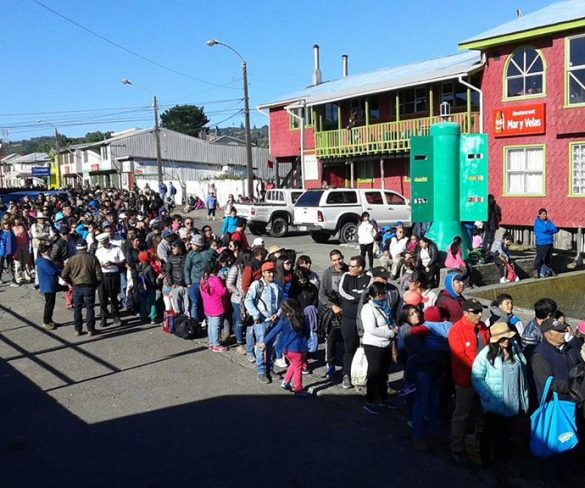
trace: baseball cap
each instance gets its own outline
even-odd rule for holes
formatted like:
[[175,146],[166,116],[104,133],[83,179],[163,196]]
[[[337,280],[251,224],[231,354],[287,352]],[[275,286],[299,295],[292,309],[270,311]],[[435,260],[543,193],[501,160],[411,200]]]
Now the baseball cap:
[[408,292],[404,294],[403,299],[404,303],[410,305],[418,306],[423,300],[422,296],[419,292],[415,291],[408,291]]
[[483,305],[478,300],[471,298],[465,300],[462,305],[462,310],[465,311],[470,311],[472,312],[481,313],[482,309],[486,308],[488,308]]
[[203,247],[205,244],[204,237],[199,234],[196,235],[192,237],[190,242],[192,245],[196,245],[200,247]]
[[490,328],[490,343],[496,343],[500,340],[504,338],[510,338],[514,337],[516,333],[512,330],[511,330],[506,322],[495,322]]
[[260,237],[258,237],[253,240],[252,247],[259,247],[264,246],[264,239]]
[[273,262],[269,261],[264,263],[263,262],[261,269],[262,272],[269,271],[274,271],[276,268],[275,264]]
[[76,243],[76,250],[83,250],[87,249],[87,242],[83,239],[79,239]]
[[101,233],[96,236],[97,241],[101,243],[108,239],[109,239],[110,236],[109,233]]
[[553,330],[559,332],[564,332],[569,326],[565,323],[560,322],[553,318],[549,318],[544,320],[540,326],[541,332],[544,333]]
[[390,275],[389,274],[388,270],[384,267],[383,266],[379,266],[371,269],[370,274],[375,278],[379,278],[388,279]]

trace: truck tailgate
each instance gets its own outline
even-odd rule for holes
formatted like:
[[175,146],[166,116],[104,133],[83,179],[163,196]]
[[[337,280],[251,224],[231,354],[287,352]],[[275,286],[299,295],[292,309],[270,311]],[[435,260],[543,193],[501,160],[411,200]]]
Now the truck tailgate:
[[318,213],[319,209],[315,207],[294,207],[294,225],[307,224],[318,224]]

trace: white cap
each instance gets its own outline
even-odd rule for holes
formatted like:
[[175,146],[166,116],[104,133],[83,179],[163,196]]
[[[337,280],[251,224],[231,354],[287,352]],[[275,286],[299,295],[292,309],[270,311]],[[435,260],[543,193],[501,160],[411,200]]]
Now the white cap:
[[110,234],[105,232],[97,235],[96,238],[99,243],[103,243],[106,240],[110,238]]
[[185,239],[189,237],[189,233],[190,231],[186,228],[182,227],[184,228],[180,228],[178,232],[180,240],[181,239]]
[[263,238],[259,237],[258,237],[253,240],[252,247],[259,247],[264,246],[265,243]]

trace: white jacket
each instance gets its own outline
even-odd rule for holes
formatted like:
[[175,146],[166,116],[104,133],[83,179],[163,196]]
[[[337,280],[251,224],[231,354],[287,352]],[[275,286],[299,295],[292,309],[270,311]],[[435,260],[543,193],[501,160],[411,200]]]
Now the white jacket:
[[357,230],[358,244],[362,244],[366,245],[374,242],[374,238],[376,234],[376,230],[373,225],[369,222],[363,222],[358,225]]
[[361,311],[361,319],[364,332],[362,339],[362,344],[385,348],[389,346],[392,338],[395,336],[395,332],[387,324],[384,312],[378,307],[373,304],[371,300],[364,305]]

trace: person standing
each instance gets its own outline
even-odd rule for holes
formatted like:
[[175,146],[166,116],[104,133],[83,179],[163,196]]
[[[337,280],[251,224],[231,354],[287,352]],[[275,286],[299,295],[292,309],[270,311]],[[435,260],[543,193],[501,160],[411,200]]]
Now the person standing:
[[187,255],[185,262],[184,269],[185,285],[189,288],[188,293],[190,304],[190,318],[200,323],[203,319],[203,310],[201,300],[200,285],[200,281],[204,273],[205,266],[215,255],[215,250],[205,248],[205,241],[203,235],[197,234],[191,238],[191,249]]
[[487,257],[495,238],[496,232],[502,219],[502,214],[500,206],[497,203],[494,194],[488,194],[488,218],[484,227],[484,234],[482,248],[483,255]]
[[214,192],[210,192],[207,198],[206,204],[208,211],[208,219],[215,221],[216,220],[216,216],[217,200],[216,196]]
[[39,256],[36,261],[36,274],[38,278],[39,292],[44,295],[45,301],[43,316],[43,327],[47,330],[54,330],[59,326],[53,320],[53,315],[56,299],[56,294],[59,288],[58,281],[58,277],[60,273],[60,269],[54,264],[50,258],[51,246],[44,243],[39,245],[38,251]]
[[550,275],[557,276],[551,266],[551,262],[553,249],[553,242],[554,236],[559,230],[548,217],[548,213],[545,208],[541,208],[538,213],[538,217],[535,219],[534,226],[534,231],[536,247],[536,254],[533,269],[533,278],[540,278],[543,265],[546,265],[550,271]]
[[13,257],[16,252],[16,240],[14,232],[12,231],[10,222],[7,218],[2,221],[2,230],[0,234],[0,279],[5,268],[6,269],[11,269],[13,277],[13,282],[15,279],[15,274],[13,264]]
[[167,187],[163,181],[161,181],[159,185],[159,192],[160,198],[164,203],[167,192]]
[[86,323],[89,335],[93,336],[100,333],[95,328],[95,292],[102,280],[102,268],[97,258],[93,255],[87,252],[87,243],[83,240],[79,240],[76,245],[76,254],[68,259],[63,270],[62,275],[63,280],[71,286],[73,290],[74,312],[74,322],[75,334],[78,336],[82,335],[82,327],[83,323],[82,314],[82,310],[85,305],[86,311]]
[[360,246],[360,253],[363,258],[365,258],[367,253],[370,270],[373,266],[374,257],[373,254],[373,247],[376,234],[376,230],[370,220],[370,214],[367,212],[363,212],[361,216],[361,221],[357,228],[357,233],[358,243]]
[[342,387],[346,389],[353,388],[350,376],[352,360],[359,343],[357,328],[357,315],[360,302],[363,298],[363,294],[369,286],[371,279],[369,275],[365,274],[365,259],[361,256],[355,256],[350,259],[349,271],[342,276],[339,285],[339,294],[341,298],[342,317],[341,322],[341,330],[344,346],[343,374]]
[[98,291],[100,303],[101,315],[101,327],[107,327],[108,307],[108,302],[111,302],[111,314],[113,318],[113,324],[118,326],[122,324],[120,317],[118,296],[120,292],[120,280],[119,275],[125,264],[125,258],[121,249],[110,242],[110,235],[105,232],[98,235],[97,239],[99,246],[94,255],[98,260],[101,266],[103,277],[101,284]]
[[451,352],[451,365],[453,382],[455,386],[455,406],[452,417],[452,435],[451,448],[452,456],[458,464],[465,463],[465,447],[464,443],[468,423],[476,409],[477,396],[472,387],[471,379],[472,365],[477,355],[489,342],[489,331],[481,319],[483,307],[479,301],[474,299],[467,299],[462,305],[463,317],[452,326],[448,334],[448,341]]

